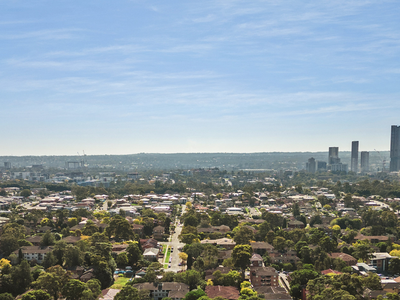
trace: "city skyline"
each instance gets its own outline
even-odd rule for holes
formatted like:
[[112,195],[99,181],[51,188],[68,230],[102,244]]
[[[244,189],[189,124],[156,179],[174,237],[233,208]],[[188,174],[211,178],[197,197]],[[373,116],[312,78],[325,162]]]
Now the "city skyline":
[[83,150],[88,154],[175,153],[321,152],[335,145],[343,151],[351,151],[351,141],[360,141],[360,151],[388,151],[390,147],[390,125],[399,124],[400,39],[399,6],[396,1],[315,1],[297,2],[204,0],[200,4],[193,1],[151,1],[134,0],[115,3],[98,2],[4,1],[0,13],[0,40],[2,44],[0,66],[0,93],[2,144],[0,155],[74,155]]

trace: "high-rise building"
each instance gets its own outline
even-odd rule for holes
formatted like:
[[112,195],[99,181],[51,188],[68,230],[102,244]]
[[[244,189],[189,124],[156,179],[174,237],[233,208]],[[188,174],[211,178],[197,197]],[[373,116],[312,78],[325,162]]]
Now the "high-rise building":
[[317,164],[317,171],[326,171],[327,169],[327,163],[323,161],[318,161]]
[[390,156],[390,170],[391,172],[400,170],[400,126],[392,125],[391,128],[391,135]]
[[362,151],[361,154],[361,172],[364,173],[369,172],[369,152],[366,151]]
[[359,172],[358,171],[358,157],[359,145],[359,141],[354,141],[352,142],[351,159],[351,171],[355,173]]
[[311,173],[315,173],[316,171],[316,162],[314,158],[313,157],[307,160],[309,161],[306,164],[306,168],[307,172]]
[[337,147],[329,147],[329,153],[328,164],[330,165],[338,163],[340,163],[340,160],[338,156],[339,148]]
[[4,168],[7,169],[11,169],[11,162],[4,162]]

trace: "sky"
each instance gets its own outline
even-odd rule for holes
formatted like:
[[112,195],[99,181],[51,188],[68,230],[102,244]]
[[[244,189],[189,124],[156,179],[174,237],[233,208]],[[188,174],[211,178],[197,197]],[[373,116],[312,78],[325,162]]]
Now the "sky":
[[400,1],[340,0],[336,1],[192,0],[129,1],[75,0],[44,1],[0,0],[0,123],[2,140],[0,155],[74,155],[83,151],[88,155],[107,154],[204,152],[268,152],[327,151],[330,146],[338,146],[340,151],[351,151],[351,141],[360,140],[360,150],[388,150],[390,146],[390,125],[400,124]]

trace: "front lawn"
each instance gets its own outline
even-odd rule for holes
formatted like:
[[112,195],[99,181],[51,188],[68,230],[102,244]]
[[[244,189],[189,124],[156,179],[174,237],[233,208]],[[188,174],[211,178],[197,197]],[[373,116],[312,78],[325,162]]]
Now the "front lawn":
[[130,278],[124,277],[118,277],[116,281],[114,283],[110,288],[115,289],[122,289],[126,284],[128,282]]

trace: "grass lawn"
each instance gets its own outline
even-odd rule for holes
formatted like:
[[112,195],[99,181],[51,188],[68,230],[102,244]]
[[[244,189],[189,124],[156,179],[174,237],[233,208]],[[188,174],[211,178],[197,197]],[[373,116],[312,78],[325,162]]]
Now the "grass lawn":
[[167,254],[165,262],[168,263],[169,263],[169,259],[171,254],[171,250],[169,247]]
[[167,245],[163,245],[163,247],[162,254],[165,255],[166,250],[168,246]]
[[115,289],[122,289],[126,284],[129,280],[131,278],[122,277],[118,277],[118,278],[110,288]]

